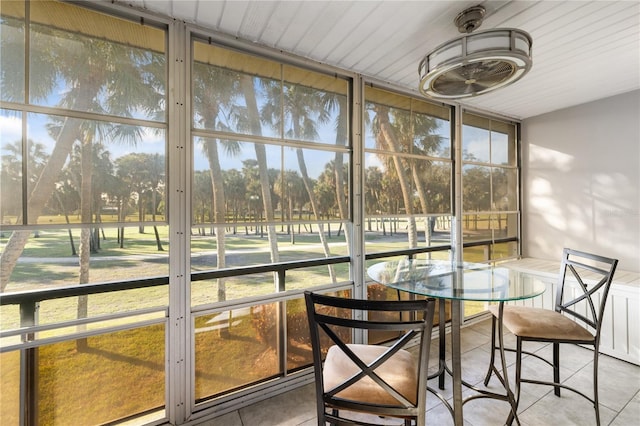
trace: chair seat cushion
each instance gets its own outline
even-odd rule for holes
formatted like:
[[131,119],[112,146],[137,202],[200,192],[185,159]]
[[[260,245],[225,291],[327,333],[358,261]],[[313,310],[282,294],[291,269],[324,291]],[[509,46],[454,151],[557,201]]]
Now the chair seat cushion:
[[[374,370],[384,381],[410,401],[415,404],[417,400],[418,367],[417,362],[413,355],[405,350],[400,350],[378,368]],[[325,392],[329,391],[361,371],[345,353],[339,347],[335,346],[330,347],[325,360],[325,365],[323,376]],[[338,393],[336,397],[370,404],[399,406],[400,402],[369,377],[365,376],[350,386]],[[381,346],[357,344],[346,345],[363,361],[370,364],[389,348]]]
[[[547,309],[518,306],[505,305],[503,315],[503,323],[505,327],[515,335],[520,337],[541,340],[561,340],[581,342],[590,342],[594,340],[594,335],[581,325],[569,318],[555,311]],[[499,313],[499,309],[498,305],[490,305],[489,310],[494,316],[498,317]]]

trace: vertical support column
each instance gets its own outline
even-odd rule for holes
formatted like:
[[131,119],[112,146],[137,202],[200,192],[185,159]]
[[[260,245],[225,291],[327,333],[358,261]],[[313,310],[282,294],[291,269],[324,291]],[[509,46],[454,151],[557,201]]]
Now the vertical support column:
[[[516,194],[517,204],[517,222],[516,226],[518,239],[517,244],[517,253],[514,254],[518,257],[522,256],[522,252],[523,228],[522,223],[523,193],[522,158],[522,131],[521,122],[516,125],[515,147],[517,182],[517,190]],[[508,222],[507,229],[511,229],[509,220]]]
[[[287,325],[286,316],[286,306],[287,300],[283,301],[277,302],[277,331],[278,329],[276,346],[278,349],[279,370],[285,377],[287,370],[287,334],[286,323]],[[284,292],[286,289],[286,270],[280,269],[276,273],[276,292]]]
[[463,263],[463,246],[462,215],[463,211],[462,194],[462,109],[459,105],[455,107],[454,120],[453,156],[454,166],[454,172],[453,199],[454,203],[453,208],[453,222],[452,237],[453,261],[458,264]]
[[[454,226],[452,238],[453,260],[457,268],[460,268],[464,260],[463,253],[462,214],[463,210],[462,195],[462,107],[458,104],[455,108],[454,123],[454,217]],[[463,309],[461,300],[451,300],[451,328],[453,397],[454,407],[454,425],[463,425],[463,409],[462,394],[460,329],[463,317]],[[456,275],[462,277],[462,270],[456,268]],[[453,279],[454,286],[460,284],[457,279]]]
[[438,385],[439,389],[444,390],[445,388],[446,360],[446,331],[445,327],[446,319],[446,300],[442,298],[438,300],[439,311],[438,316],[439,344],[439,364],[440,374],[438,378]]
[[[38,425],[38,420],[37,402],[38,398],[38,354],[39,348],[35,348],[21,349],[20,360],[20,425]],[[31,327],[36,325],[38,321],[37,315],[39,307],[39,303],[35,301],[30,301],[20,304],[20,324],[21,328]],[[27,333],[24,337],[24,341],[31,341],[35,337],[33,333]]]
[[[351,265],[351,273],[354,284],[354,298],[367,299],[365,260],[364,225],[364,99],[364,83],[361,75],[356,75],[353,81],[351,106],[352,116],[350,121],[352,125],[351,133],[352,159],[352,195],[353,199],[351,203],[352,207],[353,233],[351,252]],[[354,336],[355,342],[366,342],[366,337],[362,332],[359,336]],[[359,311],[356,315],[361,319],[363,314]]]
[[461,352],[460,331],[462,315],[461,308],[462,302],[455,299],[451,301],[452,321],[451,325],[452,365],[452,389],[453,397],[454,419],[454,425],[464,425],[463,418],[462,382],[461,371]]
[[190,416],[193,408],[193,348],[190,311],[190,226],[191,221],[190,198],[190,170],[191,146],[189,136],[189,101],[187,84],[190,56],[190,45],[186,24],[175,20],[169,27],[168,59],[169,67],[168,85],[169,125],[167,149],[169,184],[168,200],[169,208],[169,278],[169,314],[166,347],[167,379],[166,405],[168,418],[172,424],[183,424]]

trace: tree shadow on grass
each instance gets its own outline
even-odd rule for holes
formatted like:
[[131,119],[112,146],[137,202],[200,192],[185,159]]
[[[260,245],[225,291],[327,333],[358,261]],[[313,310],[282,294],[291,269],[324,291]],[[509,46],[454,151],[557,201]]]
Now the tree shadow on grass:
[[9,286],[25,284],[38,284],[49,285],[66,282],[77,279],[77,265],[60,265],[50,266],[34,263],[19,263],[14,270],[11,276]]
[[164,362],[160,363],[142,359],[137,357],[127,355],[89,346],[86,346],[81,352],[92,355],[99,356],[111,361],[123,363],[135,366],[144,367],[154,371],[163,372],[165,369]]
[[97,261],[99,262],[93,261],[91,263],[91,270],[106,269],[111,269],[115,267],[120,268],[128,268],[139,267],[141,262],[140,260],[124,260],[126,259],[119,260],[116,258],[105,261]]

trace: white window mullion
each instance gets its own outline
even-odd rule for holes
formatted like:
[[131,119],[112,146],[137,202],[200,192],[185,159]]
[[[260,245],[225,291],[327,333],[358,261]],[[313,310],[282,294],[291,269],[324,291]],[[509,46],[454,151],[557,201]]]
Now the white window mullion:
[[463,176],[462,159],[462,122],[463,112],[461,106],[456,106],[454,110],[453,148],[454,158],[453,157],[454,165],[453,191],[454,203],[453,219],[454,223],[451,236],[452,240],[452,250],[453,260],[460,264],[464,261],[463,252],[463,232],[462,228],[463,218],[462,180]]
[[167,416],[172,424],[182,424],[190,417],[193,405],[193,375],[192,332],[190,310],[190,220],[191,216],[190,189],[190,168],[191,150],[189,140],[189,131],[187,73],[188,55],[190,51],[186,27],[183,22],[175,21],[169,28],[169,63],[168,94],[169,125],[167,150],[169,169],[168,192],[170,241],[169,272],[170,279],[169,290],[169,313],[167,350],[167,385],[166,400]]
[[[364,82],[362,77],[358,75],[353,81],[352,100],[352,109],[353,113],[352,122],[352,158],[353,180],[351,188],[353,234],[350,250],[352,261],[352,279],[354,283],[354,298],[367,299],[365,250],[364,225],[364,125],[363,117],[365,113],[364,108]],[[361,331],[354,338],[356,342],[366,342],[365,332]],[[356,317],[361,318],[363,312],[356,312]]]

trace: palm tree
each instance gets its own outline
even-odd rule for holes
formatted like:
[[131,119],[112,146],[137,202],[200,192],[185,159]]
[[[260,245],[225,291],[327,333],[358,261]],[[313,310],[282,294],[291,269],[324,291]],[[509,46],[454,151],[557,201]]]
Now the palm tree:
[[[116,174],[122,186],[120,191],[122,201],[127,201],[123,204],[128,206],[128,201],[132,198],[132,194],[136,195],[137,202],[138,218],[140,222],[144,222],[144,194],[148,188],[148,173],[146,167],[150,154],[138,153],[131,153],[117,159],[115,163],[116,167]],[[125,208],[120,210],[121,216],[119,221],[124,222],[128,210]],[[121,239],[121,247],[123,246],[124,240],[124,231],[122,228]]]
[[[271,84],[267,86],[266,94],[269,100],[262,109],[261,116],[263,120],[277,130],[282,129],[285,136],[293,139],[310,140],[317,140],[316,120],[321,123],[328,121],[328,114],[325,110],[317,93],[312,89],[297,85],[285,83],[284,88],[279,84]],[[318,224],[318,233],[326,258],[331,255],[329,246],[325,234],[313,188],[313,182],[309,176],[303,150],[299,146],[296,150],[299,170],[306,190],[309,196],[309,201],[311,209]],[[329,273],[331,281],[336,283],[335,269],[329,264]],[[290,123],[288,128],[284,128],[287,123]]]
[[370,217],[377,214],[382,210],[382,206],[384,194],[383,185],[383,172],[376,166],[370,166],[365,171],[365,183],[366,181],[364,198],[365,210],[365,215],[368,221],[368,231],[372,230]]
[[[129,212],[129,207],[131,200],[131,195],[132,191],[130,183],[126,173],[121,168],[123,162],[122,157],[115,161],[116,174],[109,177],[105,190],[112,204],[116,205],[117,221],[122,224],[124,223]],[[120,248],[124,248],[124,227],[120,226],[118,229],[118,243]]]
[[[335,125],[336,133],[336,145],[341,146],[346,146],[348,141],[348,125],[349,115],[347,112],[347,100],[346,96],[330,93],[325,93],[322,97],[321,101],[326,112],[336,111],[336,121]],[[336,197],[340,217],[343,222],[347,222],[349,213],[347,196],[348,192],[345,183],[346,176],[344,162],[344,154],[336,151],[334,165]],[[347,227],[344,232],[347,249],[351,250],[351,238],[350,229]]]
[[[79,33],[71,33],[31,23],[30,31],[31,70],[35,72],[30,81],[29,96],[32,101],[46,100],[58,82],[64,82],[67,89],[58,103],[59,107],[79,111],[90,111],[127,117],[132,117],[142,111],[152,114],[164,110],[164,75],[165,63],[164,55],[133,47],[87,37]],[[111,142],[118,140],[133,143],[140,139],[141,131],[130,126],[106,124],[106,130],[97,124],[69,116],[57,122],[52,122],[49,132],[55,143],[49,158],[31,192],[27,194],[29,210],[29,223],[35,223],[55,189],[58,177],[75,143],[81,143],[84,148],[85,167],[82,186],[90,189],[82,191],[82,202],[90,204],[90,190],[91,145],[97,141]],[[14,231],[0,257],[3,267],[0,276],[0,286],[3,291],[29,237],[29,231]],[[88,257],[81,247],[80,285],[88,281]],[[89,209],[84,206],[83,220],[90,220]],[[3,84],[11,85],[3,74]],[[88,232],[83,238],[82,246],[88,239]],[[6,47],[3,37],[3,51]],[[74,49],[68,48],[73,43]]]
[[[237,78],[235,74],[216,66],[199,62],[193,62],[193,101],[195,116],[199,124],[206,129],[213,130],[229,130],[231,126],[225,122],[225,118],[236,119],[236,115],[225,110],[233,105],[238,92],[237,85]],[[219,269],[226,267],[226,237],[225,233],[226,213],[226,206],[224,182],[219,155],[219,142],[222,142],[222,146],[229,154],[233,155],[239,152],[240,147],[238,141],[220,141],[214,138],[201,138],[202,150],[207,158],[212,186],[214,221],[218,226],[215,233],[217,254],[217,265]],[[224,278],[218,278],[217,283],[217,293],[218,301],[226,301],[226,286]]]
[[27,182],[28,188],[33,186],[37,179],[39,174],[48,160],[48,155],[43,144],[28,139],[26,147],[27,151],[24,156],[21,141],[6,144],[2,147],[6,153],[2,157],[1,175],[2,181],[2,202],[0,210],[0,224],[5,222],[4,216],[9,215],[19,217],[22,209],[21,197],[16,197],[16,189],[20,195],[22,192],[23,158],[26,158],[27,164]]
[[[56,189],[54,195],[49,203],[51,210],[60,214],[64,215],[66,224],[70,224],[69,212],[78,211],[80,206],[80,196],[77,190],[77,186],[73,184],[74,178],[69,170],[68,166],[62,172],[60,180],[56,185]],[[71,229],[70,227],[67,232],[69,237],[70,247],[72,256],[76,256],[77,252]]]
[[[109,184],[114,173],[114,168],[110,152],[100,143],[96,143],[91,150],[93,154],[91,169],[91,187],[89,192],[90,200],[86,203],[82,203],[81,191],[88,189],[83,187],[83,171],[86,161],[83,161],[83,152],[85,148],[79,145],[75,145],[68,164],[63,170],[63,176],[68,176],[59,180],[56,190],[56,197],[65,216],[67,215],[67,207],[62,202],[60,189],[66,186],[67,190],[71,189],[78,197],[80,211],[83,207],[89,211],[89,216],[88,220],[92,223],[91,214],[95,215],[93,222],[97,224],[102,222],[101,214],[102,206],[102,194],[106,192]],[[91,252],[94,253],[100,249],[99,236],[100,227],[96,226],[94,230],[94,235],[90,242],[91,246]]]
[[234,224],[233,231],[234,235],[236,232],[236,225],[239,219],[241,209],[244,203],[246,192],[246,183],[244,177],[237,169],[231,169],[223,172],[223,176],[225,189],[225,194],[227,202],[226,210],[228,215],[229,209],[231,212],[231,217]]
[[[347,170],[345,165],[341,162],[342,173],[338,173],[335,169],[336,165],[335,159],[326,163],[323,172],[319,175],[314,189],[316,193],[316,196],[321,206],[321,211],[326,214],[328,220],[336,216],[336,211],[338,212],[337,216],[343,219],[340,212],[339,203],[336,194],[340,193],[344,194],[344,187],[341,192],[338,190],[337,175],[343,176],[339,184],[344,184]],[[329,228],[329,236],[331,235]]]
[[164,187],[165,181],[165,156],[157,153],[153,154],[146,154],[145,169],[147,173],[147,181],[151,195],[151,207],[152,219],[157,248],[158,251],[164,251],[155,222],[158,209],[158,204],[157,195],[161,188]]
[[[111,178],[114,174],[114,166],[111,157],[111,153],[105,149],[104,145],[99,144],[94,151],[93,168],[93,175],[94,175],[92,192],[93,196],[93,205],[95,217],[95,223],[100,224],[103,222],[102,213],[104,205],[103,196],[106,192],[108,183],[111,183]],[[101,246],[100,241],[100,232],[102,229],[104,238],[104,232],[101,226],[94,227],[94,241],[96,250],[100,250]]]
[[210,208],[213,202],[213,193],[210,173],[205,171],[195,171],[193,179],[193,212],[195,221],[203,225],[200,229],[200,235],[204,235],[204,224],[213,221],[213,214]]
[[[424,114],[414,113],[410,113],[394,109],[392,113],[393,119],[393,127],[397,130],[396,133],[398,140],[402,147],[403,151],[425,156],[436,149],[441,144],[441,138],[434,133],[437,128],[437,122],[434,118]],[[430,176],[431,161],[412,158],[409,162],[413,182],[420,204],[420,209],[425,215],[425,242],[430,246],[431,232],[431,227],[429,217],[427,214],[431,212],[428,197]]]
[[[273,225],[275,218],[271,195],[271,191],[268,172],[268,166],[265,146],[259,143],[254,143],[254,146],[259,173],[259,179],[262,197],[263,206],[267,223],[267,234],[270,248],[271,262],[275,263],[279,262],[279,256],[277,236],[275,225]],[[246,105],[247,111],[246,117],[247,121],[246,126],[252,135],[262,135],[262,130],[256,96],[256,89],[253,78],[249,75],[242,75],[240,82]],[[274,280],[278,278],[274,273]]]
[[[413,200],[413,193],[410,181],[406,174],[407,166],[403,158],[393,155],[392,159],[397,175],[402,193],[405,211],[408,217],[408,241],[411,248],[417,247],[417,232],[414,215]],[[372,108],[376,114],[373,124],[374,132],[377,142],[381,144],[386,150],[393,152],[403,152],[403,148],[398,138],[397,133],[391,124],[389,116],[389,107],[378,104],[372,104]]]
[[[382,176],[382,186],[381,211],[389,214],[390,218],[386,218],[391,221],[389,225],[389,231],[392,236],[397,229],[397,222],[396,218],[402,211],[404,204],[404,200],[399,178],[398,178],[393,159],[388,156],[385,160],[385,169],[386,173]],[[386,235],[386,227],[385,218],[382,218],[383,235]]]
[[[304,192],[304,185],[298,173],[292,170],[286,170],[281,172],[280,176],[276,181],[274,187],[280,198],[281,202],[282,220],[288,222],[287,228],[287,232],[291,237],[291,242],[295,243],[294,230],[292,225],[293,217],[293,209],[299,189],[300,187]],[[288,205],[284,205],[285,201]]]

